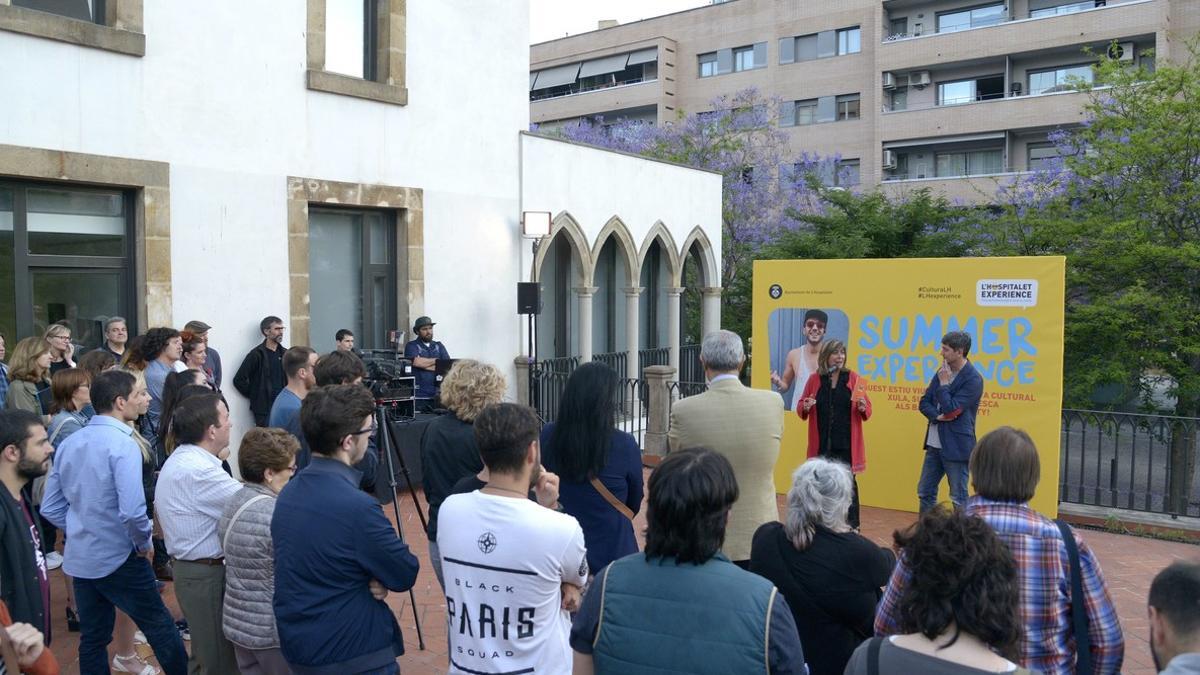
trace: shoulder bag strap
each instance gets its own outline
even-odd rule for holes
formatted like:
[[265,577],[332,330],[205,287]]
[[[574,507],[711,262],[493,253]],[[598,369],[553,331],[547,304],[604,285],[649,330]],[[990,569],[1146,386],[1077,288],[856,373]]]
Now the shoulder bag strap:
[[590,482],[593,487],[610,505],[630,521],[634,520],[635,515],[629,507],[623,503],[614,495],[607,488],[597,477],[591,477]]
[[885,638],[881,637],[872,637],[868,645],[867,664],[868,675],[879,675],[880,671],[880,660],[879,655],[882,642]]
[[1064,521],[1056,519],[1055,522],[1062,536],[1068,555],[1071,573],[1071,612],[1076,648],[1076,673],[1092,673],[1090,647],[1089,622],[1087,617],[1083,590],[1081,566],[1079,554],[1072,530]]
[[222,552],[226,552],[228,538],[237,520],[247,508],[256,502],[265,499],[270,499],[269,495],[260,494],[253,497],[246,501],[232,516],[227,527],[225,535],[222,540]]

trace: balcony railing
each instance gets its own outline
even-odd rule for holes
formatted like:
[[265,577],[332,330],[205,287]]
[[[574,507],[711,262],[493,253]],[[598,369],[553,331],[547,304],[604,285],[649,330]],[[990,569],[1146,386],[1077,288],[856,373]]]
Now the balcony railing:
[[943,180],[967,178],[977,178],[1010,175],[1029,172],[1026,168],[1004,167],[989,171],[977,173],[947,175],[921,174],[911,172],[902,174],[898,173],[884,174],[882,181],[887,182],[893,182],[927,180]]
[[908,39],[989,27],[1020,21],[1042,19],[1104,9],[1109,7],[1153,1],[1151,0],[1130,0],[1126,2],[1114,2],[1110,4],[1105,0],[1084,0],[1054,7],[1030,11],[1027,15],[1009,17],[983,18],[964,23],[939,28],[932,26],[927,30],[886,34],[881,41],[885,43]]
[[640,77],[627,80],[612,82],[608,82],[587,86],[581,86],[571,85],[567,91],[554,91],[548,90],[541,93],[536,92],[531,92],[530,97],[531,102],[563,97],[626,86],[639,84],[649,82],[658,81],[655,77],[650,78]]

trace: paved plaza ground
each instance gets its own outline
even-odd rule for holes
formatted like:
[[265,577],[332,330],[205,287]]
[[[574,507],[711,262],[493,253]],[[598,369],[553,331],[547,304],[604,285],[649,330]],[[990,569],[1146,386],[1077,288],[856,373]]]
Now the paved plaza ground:
[[[1200,558],[1200,548],[1190,544],[1161,541],[1096,531],[1084,531],[1083,536],[1099,557],[1123,627],[1127,645],[1123,672],[1140,675],[1155,673],[1148,645],[1149,633],[1145,604],[1149,585],[1155,573],[1175,560]],[[400,658],[401,672],[407,675],[427,675],[447,672],[447,652],[444,598],[428,565],[427,544],[409,496],[402,494],[403,531],[414,553],[420,558],[422,567],[414,592],[425,641],[425,650],[420,650],[408,593],[392,593],[387,600],[397,615],[405,637],[406,654]],[[63,580],[60,570],[52,573],[53,614],[55,638],[53,648],[65,675],[79,674],[77,659],[78,633],[67,633],[64,615]],[[864,507],[861,516],[864,534],[878,543],[890,545],[893,530],[911,523],[915,514]],[[644,516],[640,514],[637,521],[639,540],[645,525]],[[172,605],[174,598],[168,583],[167,600]],[[390,504],[386,509],[391,520],[393,512]]]

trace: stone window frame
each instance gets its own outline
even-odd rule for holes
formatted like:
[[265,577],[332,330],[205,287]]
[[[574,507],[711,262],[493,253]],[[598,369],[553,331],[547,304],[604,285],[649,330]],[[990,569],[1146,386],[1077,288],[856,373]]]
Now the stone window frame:
[[398,329],[404,329],[412,319],[424,312],[423,211],[423,189],[386,185],[353,183],[289,176],[287,180],[287,192],[289,299],[289,332],[293,344],[310,344],[309,212],[310,205],[338,206],[389,210],[395,213],[396,233],[396,288]]
[[307,60],[306,81],[308,89],[398,105],[408,105],[408,92],[406,85],[406,0],[376,0],[382,4],[379,12],[377,30],[376,64],[377,80],[367,80],[325,70],[325,56],[326,0],[307,0]]
[[19,146],[0,145],[0,175],[67,185],[88,185],[134,191],[133,200],[135,225],[131,261],[135,287],[137,326],[148,327],[172,325],[172,288],[169,163]]
[[12,5],[10,0],[0,0],[0,30],[4,30],[142,58],[145,54],[144,13],[143,0],[105,0],[105,24],[93,23],[56,14]]

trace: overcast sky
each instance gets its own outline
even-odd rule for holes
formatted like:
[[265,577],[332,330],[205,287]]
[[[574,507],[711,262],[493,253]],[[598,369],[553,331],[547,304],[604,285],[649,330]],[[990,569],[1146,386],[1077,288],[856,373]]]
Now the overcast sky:
[[580,0],[530,0],[530,42],[536,43],[595,30],[599,20],[616,19],[622,24],[709,4],[709,0],[605,0],[601,2],[584,2]]

